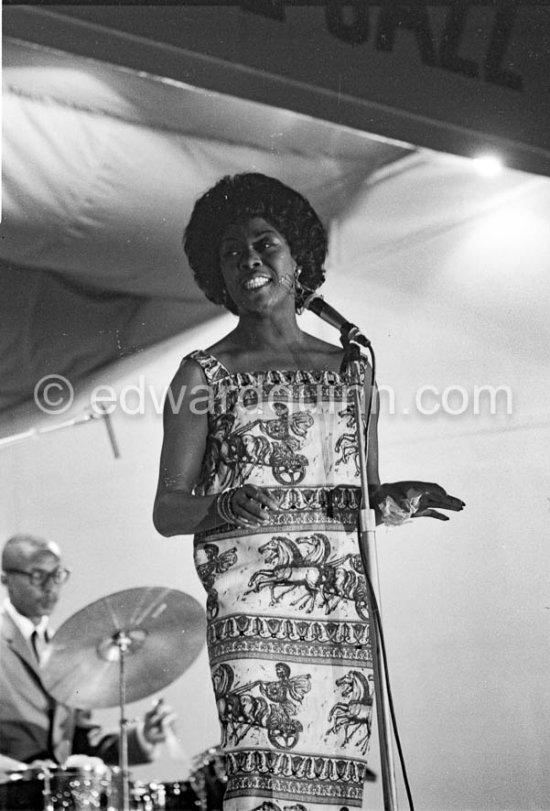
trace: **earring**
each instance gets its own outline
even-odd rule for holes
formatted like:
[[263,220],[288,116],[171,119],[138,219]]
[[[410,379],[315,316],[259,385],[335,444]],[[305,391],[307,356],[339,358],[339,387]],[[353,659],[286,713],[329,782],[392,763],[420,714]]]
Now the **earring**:
[[304,309],[303,301],[304,299],[305,291],[300,281],[300,276],[302,272],[302,268],[297,265],[295,269],[295,276],[294,280],[295,292],[295,307],[297,314],[301,314]]

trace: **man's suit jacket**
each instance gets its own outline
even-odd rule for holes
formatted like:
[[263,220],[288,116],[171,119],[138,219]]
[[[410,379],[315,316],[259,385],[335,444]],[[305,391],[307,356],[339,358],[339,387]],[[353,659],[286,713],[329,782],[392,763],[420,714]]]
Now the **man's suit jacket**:
[[[0,608],[0,753],[24,762],[40,759],[50,758],[61,764],[71,754],[83,754],[99,757],[107,763],[116,764],[118,760],[118,734],[103,735],[99,727],[92,723],[90,712],[69,708],[55,701],[47,692],[41,682],[39,665],[34,652],[9,614]],[[141,747],[135,729],[130,729],[128,736],[128,753],[130,763],[135,764],[150,761],[150,754]]]

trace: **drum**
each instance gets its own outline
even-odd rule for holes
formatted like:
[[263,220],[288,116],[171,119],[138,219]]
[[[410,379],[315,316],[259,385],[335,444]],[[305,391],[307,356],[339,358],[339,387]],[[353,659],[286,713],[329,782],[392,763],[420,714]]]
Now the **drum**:
[[[136,781],[131,781],[129,785],[129,806],[132,811],[155,811],[154,801],[147,783]],[[122,807],[122,796],[119,785],[118,790],[118,804],[114,803],[114,809]]]
[[[129,802],[129,807],[130,811],[156,811],[157,805],[157,801],[153,790],[156,784],[133,780],[131,779],[128,786]],[[123,804],[123,794],[122,785],[120,777],[120,771],[118,767],[112,768],[112,777],[111,790],[106,808],[109,811],[121,811]]]
[[64,768],[51,769],[47,781],[44,811],[106,811],[112,807],[110,800],[111,796],[111,772],[105,768],[97,769],[92,767]]
[[151,805],[147,806],[147,800],[139,811],[198,811],[201,807],[199,798],[188,781],[178,781],[176,782],[150,783],[148,787],[148,795]]
[[81,768],[63,768],[59,767],[45,770],[31,769],[21,773],[13,773],[7,782],[0,784],[0,811],[118,811],[110,802],[111,788],[111,777],[109,769]]
[[221,811],[226,781],[227,781],[223,756],[220,748],[212,748],[199,755],[193,761],[191,774],[188,780],[173,782],[153,782],[146,784],[133,783],[131,787],[131,807],[133,811]]
[[193,765],[194,767],[188,782],[197,795],[196,805],[203,811],[221,811],[227,778],[223,753],[220,747],[212,747],[194,759]]
[[0,811],[43,811],[45,804],[44,789],[45,785],[43,772],[30,769],[22,773],[15,772],[10,775],[8,780],[0,784]]

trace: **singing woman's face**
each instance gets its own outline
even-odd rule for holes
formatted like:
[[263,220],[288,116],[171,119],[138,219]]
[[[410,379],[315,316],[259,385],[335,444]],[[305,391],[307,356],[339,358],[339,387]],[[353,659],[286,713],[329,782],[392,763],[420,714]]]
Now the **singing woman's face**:
[[220,265],[223,278],[228,292],[238,309],[239,313],[252,312],[262,313],[278,307],[291,307],[294,312],[294,281],[296,264],[292,256],[287,241],[277,229],[261,217],[256,217],[244,223],[228,226],[223,234],[220,246]]

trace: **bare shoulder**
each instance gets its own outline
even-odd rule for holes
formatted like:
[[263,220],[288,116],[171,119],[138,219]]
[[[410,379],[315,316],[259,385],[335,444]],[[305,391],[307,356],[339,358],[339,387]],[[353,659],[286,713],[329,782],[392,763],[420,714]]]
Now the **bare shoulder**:
[[309,361],[308,365],[312,368],[339,371],[343,357],[343,347],[328,342],[304,332],[305,340],[304,349]]
[[222,353],[227,350],[227,348],[232,344],[229,340],[230,336],[226,335],[214,344],[207,348],[205,351],[209,354],[216,356],[221,352]]
[[186,385],[198,384],[206,382],[206,376],[199,362],[193,358],[187,356],[182,361],[171,381],[171,387]]
[[306,339],[308,350],[328,355],[332,355],[341,356],[343,351],[341,345],[334,344],[318,338],[308,333],[303,333]]
[[200,364],[194,359],[190,357],[185,357],[178,368],[171,380],[165,405],[170,401],[175,401],[182,403],[188,396],[194,392],[204,388],[207,384],[207,379],[204,371]]
[[208,392],[208,381],[200,364],[192,358],[186,357],[182,361],[171,381],[164,400],[163,419],[165,434],[170,430],[180,430],[184,421],[192,420],[196,422],[198,418],[194,405],[199,397],[205,398],[205,392]]

